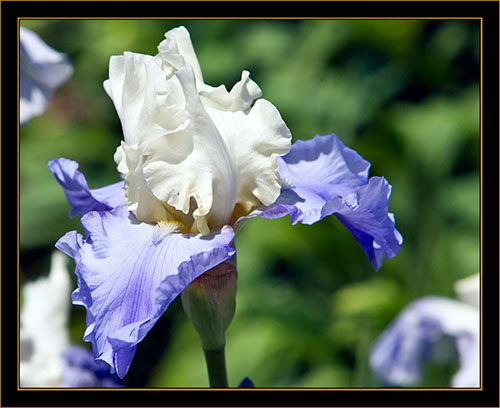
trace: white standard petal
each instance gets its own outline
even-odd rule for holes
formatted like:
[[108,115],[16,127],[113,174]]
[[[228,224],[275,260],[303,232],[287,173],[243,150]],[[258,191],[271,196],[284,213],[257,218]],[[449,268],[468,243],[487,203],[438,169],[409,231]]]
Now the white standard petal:
[[290,150],[291,134],[281,117],[277,109],[269,102],[263,99],[258,99],[247,114],[242,111],[230,112],[207,108],[208,113],[215,124],[225,143],[233,164],[235,171],[237,190],[236,204],[240,206],[238,215],[247,214],[261,203],[265,205],[271,205],[278,198],[281,188],[281,182],[275,157],[284,155]]
[[176,131],[185,124],[186,119],[183,108],[185,101],[180,84],[176,78],[166,81],[164,72],[162,71],[160,58],[146,55],[127,52],[122,56],[111,56],[109,67],[109,79],[104,82],[104,88],[113,101],[122,124],[125,142],[130,145],[139,144],[147,140]]
[[246,215],[259,204],[271,205],[278,197],[281,187],[276,157],[287,153],[290,148],[290,133],[276,108],[266,100],[259,100],[252,106],[255,99],[261,96],[261,89],[251,80],[248,71],[243,71],[240,81],[228,93],[224,86],[214,88],[204,84],[198,62],[187,30],[183,26],[168,32],[165,39],[158,48],[159,53],[156,57],[129,53],[110,59],[110,79],[103,84],[113,101],[121,120],[125,139],[115,154],[118,169],[126,179],[126,196],[129,210],[134,211],[139,221],[156,222],[163,220],[174,220],[182,222],[193,232],[208,234],[211,229],[230,223],[234,216]]
[[[186,101],[185,109],[189,118],[189,126],[173,135],[169,135],[149,141],[143,151],[145,158],[143,171],[148,187],[157,198],[185,214],[192,212],[195,221],[192,230],[207,234],[211,228],[226,224],[229,220],[234,208],[236,196],[236,180],[232,162],[223,139],[202,104],[196,89],[194,73],[190,65],[175,73],[182,85]],[[173,139],[182,147],[176,152],[168,148],[169,139]],[[188,154],[176,154],[182,151]]]

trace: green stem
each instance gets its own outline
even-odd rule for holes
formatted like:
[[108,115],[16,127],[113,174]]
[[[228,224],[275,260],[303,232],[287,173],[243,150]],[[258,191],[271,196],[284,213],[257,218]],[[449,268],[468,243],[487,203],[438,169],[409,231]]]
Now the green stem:
[[225,360],[225,354],[224,345],[220,349],[214,350],[204,350],[207,366],[209,378],[210,386],[212,388],[228,388],[228,383]]

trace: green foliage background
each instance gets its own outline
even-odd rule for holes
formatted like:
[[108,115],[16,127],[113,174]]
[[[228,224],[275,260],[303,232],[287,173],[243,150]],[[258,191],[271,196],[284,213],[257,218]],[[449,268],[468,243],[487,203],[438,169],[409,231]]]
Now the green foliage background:
[[[61,156],[78,161],[92,189],[120,180],[112,156],[121,139],[121,124],[101,84],[107,77],[109,57],[131,51],[154,55],[165,31],[182,24],[189,29],[207,84],[233,86],[246,68],[263,91],[263,96],[277,107],[296,140],[333,132],[372,164],[370,175],[384,175],[393,186],[390,209],[405,240],[400,254],[375,272],[350,233],[332,216],[312,226],[291,226],[288,217],[280,220],[251,219],[237,236],[239,278],[236,316],[227,333],[227,358],[230,386],[235,386],[248,375],[258,387],[352,387],[383,386],[370,371],[367,360],[372,342],[405,305],[416,298],[431,294],[453,297],[453,282],[479,271],[479,167],[480,163],[479,112],[480,33],[478,21],[460,20],[22,20],[21,25],[34,30],[52,47],[67,54],[75,67],[74,75],[56,94],[48,110],[20,129],[20,224],[21,284],[48,271],[49,254],[58,238],[71,229],[81,230],[78,218],[68,219],[69,208],[63,192],[47,168],[47,161]],[[125,383],[133,387],[207,387],[208,379],[199,341],[177,298],[140,346]],[[429,369],[421,385],[447,386],[453,366]],[[72,307],[72,340],[82,344],[85,314],[82,307]]]

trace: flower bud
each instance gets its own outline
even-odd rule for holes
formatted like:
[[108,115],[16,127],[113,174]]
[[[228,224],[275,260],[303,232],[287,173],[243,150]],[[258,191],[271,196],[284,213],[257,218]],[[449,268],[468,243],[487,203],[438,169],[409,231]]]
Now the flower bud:
[[229,260],[222,263],[204,273],[192,282],[181,294],[182,303],[185,311],[188,317],[194,326],[201,339],[204,350],[219,350],[223,348],[225,344],[225,333],[234,316],[236,304],[236,294],[237,272],[236,266],[233,260]]

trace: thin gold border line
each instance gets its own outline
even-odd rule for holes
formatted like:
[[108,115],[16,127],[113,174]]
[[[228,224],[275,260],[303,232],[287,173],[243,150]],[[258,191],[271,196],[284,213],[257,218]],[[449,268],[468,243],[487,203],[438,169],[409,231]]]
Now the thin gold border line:
[[21,164],[20,155],[20,21],[18,20],[16,37],[17,35],[17,48],[16,46],[18,68],[16,73],[17,79],[17,93],[18,97],[16,110],[17,116],[17,159],[19,162],[17,174],[17,199],[18,203],[16,211],[17,211],[17,224],[16,226],[18,239],[16,244],[16,248],[18,260],[17,265],[17,302],[18,318],[16,323],[17,327],[18,341],[16,346],[18,363],[16,368],[17,370],[17,379],[18,389],[20,386],[20,288],[20,214],[20,162]]
[[[482,20],[482,17],[473,17],[469,16],[459,17],[253,17],[248,17],[42,17],[17,17],[18,21],[21,20]],[[434,0],[426,0],[430,2]],[[28,0],[20,0],[23,1],[30,1]]]
[[[250,0],[252,1],[244,0],[218,0],[221,1],[250,3],[259,2],[265,2],[269,0]],[[2,2],[18,2],[20,3],[30,1],[38,2],[42,2],[45,0],[2,0]],[[345,0],[315,0],[318,2],[325,2],[332,3],[341,2],[345,2]],[[304,3],[308,1],[300,0],[273,0],[279,2],[291,2],[300,2]],[[447,2],[471,2],[471,0],[440,0]],[[179,0],[178,3],[188,3],[192,1],[198,1],[196,0]],[[136,2],[136,0],[108,0],[116,2],[120,1],[125,1]],[[416,2],[432,2],[436,0],[419,0]],[[484,2],[498,2],[498,0],[481,0]],[[97,2],[102,0],[87,0],[87,2]],[[366,0],[347,0],[351,2],[360,1],[367,1]],[[384,0],[386,1],[401,2],[401,0]],[[198,0],[204,2],[210,2],[213,0]],[[153,1],[162,2],[165,0],[150,0]],[[61,1],[67,1],[65,0],[52,0],[56,2]],[[367,0],[373,2],[376,2],[373,0]]]
[[239,392],[252,391],[250,392],[259,391],[339,391],[425,391],[482,391],[482,388],[463,388],[465,387],[455,388],[451,387],[445,388],[422,388],[418,387],[398,388],[385,388],[381,387],[373,388],[326,388],[328,387],[316,388],[311,387],[303,388],[288,387],[274,388],[269,387],[245,388],[232,387],[224,388],[194,387],[175,388],[165,387],[157,387],[131,388],[127,387],[123,388],[69,388],[45,387],[36,388],[36,387],[27,388],[23,387],[17,390],[21,392],[28,391],[78,391],[157,391],[161,392],[168,391],[218,391]]
[[[0,190],[0,232],[1,230],[1,188]],[[1,344],[1,327],[2,325],[0,323],[0,350],[2,349]],[[19,168],[18,166],[17,179],[18,181],[19,179]],[[1,303],[1,288],[0,286],[0,305]],[[19,284],[17,293],[19,297],[20,290],[19,292]],[[1,383],[1,371],[3,370],[0,370],[0,385]],[[0,19],[0,33],[1,31],[1,17]],[[0,68],[1,66],[1,52],[0,54]],[[0,181],[1,179],[1,165],[0,167]],[[0,251],[0,265],[1,263],[1,249]],[[18,217],[17,219],[19,220],[19,210],[17,213]],[[0,246],[1,244],[1,232],[0,234]],[[19,136],[17,139],[17,143],[19,143]],[[0,71],[0,78],[2,77],[1,74],[1,68]],[[0,17],[1,15],[1,6],[0,8]],[[0,103],[0,112],[1,110],[1,101]],[[19,264],[19,255],[18,257],[18,266]],[[1,156],[1,148],[0,149],[0,158]],[[18,336],[20,332],[18,329]],[[0,130],[1,128],[1,122],[0,124]],[[18,232],[18,237],[19,235],[19,230]],[[1,79],[0,82],[1,84]],[[1,97],[0,100],[2,99]],[[1,119],[1,114],[0,117]],[[0,269],[1,271],[1,266]],[[19,363],[18,366],[19,368]],[[1,142],[0,145],[1,146]]]
[[[55,390],[62,391],[89,391],[93,390],[106,391],[193,391],[201,390],[208,391],[264,391],[268,390],[277,391],[288,391],[292,390],[303,391],[406,391],[410,390],[419,391],[482,391],[483,365],[483,298],[482,294],[483,286],[482,272],[483,268],[483,254],[482,211],[483,197],[482,193],[483,159],[483,39],[483,17],[359,17],[323,17],[319,18],[311,17],[227,17],[223,18],[217,17],[170,17],[166,18],[160,17],[136,17],[131,18],[117,17],[17,17],[17,87],[18,95],[17,118],[17,157],[20,158],[19,140],[20,136],[19,113],[19,70],[20,24],[21,20],[162,20],[178,20],[182,19],[193,20],[480,20],[480,26],[480,277],[480,381],[480,388],[422,388],[418,387],[398,388],[384,388],[380,387],[372,388],[367,387],[363,388],[310,388],[265,388],[261,387],[245,389],[241,388],[211,388],[195,387],[173,388],[82,388],[46,388],[20,387],[20,279],[19,261],[17,265],[17,326],[18,330],[17,337],[17,385],[17,390],[22,392],[35,390],[40,391],[44,390],[51,391]],[[17,209],[18,221],[20,217],[19,208],[20,198],[18,193],[17,198],[18,204]],[[18,261],[20,258],[19,239],[17,245]],[[17,173],[17,186],[19,189],[19,167]],[[19,237],[19,222],[17,222],[17,231]]]
[[480,298],[480,382],[481,390],[483,387],[483,371],[484,367],[483,360],[483,295],[483,221],[483,68],[484,70],[483,61],[483,17],[480,20],[480,129],[479,127],[480,135],[480,290],[479,294]]

